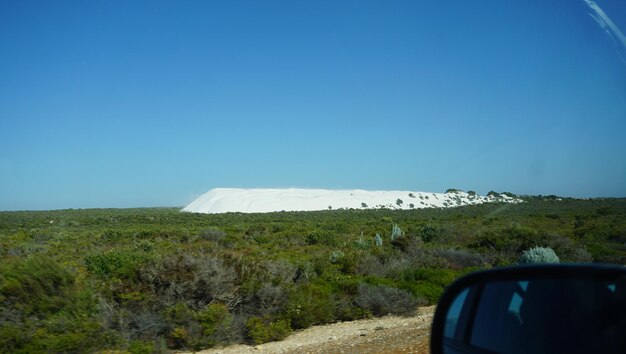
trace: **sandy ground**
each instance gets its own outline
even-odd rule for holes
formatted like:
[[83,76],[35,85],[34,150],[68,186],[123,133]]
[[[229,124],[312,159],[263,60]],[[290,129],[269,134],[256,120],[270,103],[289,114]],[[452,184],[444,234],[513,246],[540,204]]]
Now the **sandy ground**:
[[447,193],[433,193],[413,191],[385,191],[349,190],[299,189],[250,189],[228,188],[215,188],[199,197],[182,210],[190,212],[207,213],[241,212],[246,213],[256,212],[295,211],[304,211],[323,210],[344,208],[349,209],[376,209],[380,208],[409,210],[410,209],[450,207],[493,202],[521,202],[521,200],[502,195],[500,197],[472,195],[462,191]]
[[328,325],[316,326],[296,332],[282,341],[267,343],[255,346],[241,345],[236,345],[197,352],[204,354],[265,353],[394,353],[429,353],[429,346],[430,328],[435,306],[419,308],[416,317],[404,317],[388,316],[380,318],[337,323]]

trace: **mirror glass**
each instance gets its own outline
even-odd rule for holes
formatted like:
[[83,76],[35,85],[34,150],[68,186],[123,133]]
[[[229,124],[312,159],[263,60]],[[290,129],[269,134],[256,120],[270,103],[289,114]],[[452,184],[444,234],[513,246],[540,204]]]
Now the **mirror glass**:
[[618,352],[619,348],[626,348],[626,282],[622,279],[610,281],[590,278],[581,279],[569,277],[563,278],[519,279],[508,281],[489,282],[472,286],[460,291],[449,307],[445,320],[444,335],[444,353],[457,353],[480,349],[498,353],[546,353],[565,352],[569,353]]
[[467,296],[469,289],[465,289],[456,297],[451,306],[447,314],[445,323],[444,336],[447,338],[454,338],[455,330],[456,332],[459,317]]

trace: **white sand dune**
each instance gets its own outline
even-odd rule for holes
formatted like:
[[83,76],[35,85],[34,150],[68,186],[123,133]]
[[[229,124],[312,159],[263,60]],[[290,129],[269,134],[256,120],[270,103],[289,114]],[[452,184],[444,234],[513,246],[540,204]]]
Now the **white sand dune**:
[[282,211],[309,211],[335,209],[375,209],[379,208],[398,209],[410,209],[451,207],[492,202],[509,202],[516,203],[522,200],[502,195],[498,197],[474,195],[461,191],[445,193],[434,193],[411,191],[370,191],[357,189],[351,190],[299,189],[294,188],[284,189],[257,189],[217,188],[209,191],[185,207],[182,211],[202,213],[221,213],[232,212],[255,213]]

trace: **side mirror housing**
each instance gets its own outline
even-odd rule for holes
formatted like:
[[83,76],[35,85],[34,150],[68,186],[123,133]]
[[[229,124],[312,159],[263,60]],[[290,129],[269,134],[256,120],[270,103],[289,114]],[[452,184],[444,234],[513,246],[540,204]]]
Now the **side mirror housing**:
[[605,265],[560,265],[550,264],[501,268],[473,273],[457,280],[446,290],[437,307],[431,331],[431,353],[455,354],[460,353],[626,353],[626,267]]

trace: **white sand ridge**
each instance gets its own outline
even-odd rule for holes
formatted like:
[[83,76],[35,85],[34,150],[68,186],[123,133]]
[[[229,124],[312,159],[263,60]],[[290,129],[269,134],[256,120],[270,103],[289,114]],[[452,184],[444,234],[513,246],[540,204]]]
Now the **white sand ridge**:
[[412,191],[370,191],[358,189],[350,190],[304,189],[291,188],[285,189],[251,189],[229,188],[215,188],[204,194],[185,207],[182,211],[202,213],[219,213],[232,212],[255,213],[282,211],[309,211],[335,209],[376,209],[380,208],[399,209],[439,208],[496,202],[503,202],[516,203],[522,200],[504,195],[494,196],[486,196],[458,191],[443,193],[435,193]]

